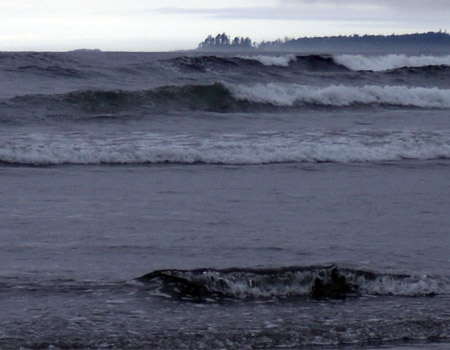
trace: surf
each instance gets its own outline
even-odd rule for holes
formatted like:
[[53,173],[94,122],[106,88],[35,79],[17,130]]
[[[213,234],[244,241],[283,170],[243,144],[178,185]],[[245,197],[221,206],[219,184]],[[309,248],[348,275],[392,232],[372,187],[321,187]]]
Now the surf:
[[269,299],[289,299],[303,297],[339,299],[364,295],[377,296],[399,296],[418,297],[442,295],[448,295],[450,291],[450,281],[448,277],[438,276],[421,276],[380,272],[341,267],[332,265],[328,266],[296,266],[273,268],[245,268],[211,269],[205,268],[189,270],[156,270],[136,279],[144,284],[149,292],[156,295],[164,295],[174,299],[184,298],[198,300],[230,298],[240,300]]

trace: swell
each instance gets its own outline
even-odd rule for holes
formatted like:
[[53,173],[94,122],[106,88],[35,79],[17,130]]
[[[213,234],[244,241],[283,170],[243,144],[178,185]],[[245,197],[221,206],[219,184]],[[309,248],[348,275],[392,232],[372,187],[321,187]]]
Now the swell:
[[[152,72],[159,71],[163,72],[167,67],[180,73],[221,73],[236,75],[240,74],[273,75],[279,74],[326,73],[356,73],[360,71],[385,71],[406,68],[414,68],[430,66],[435,66],[439,70],[445,70],[450,64],[450,55],[444,56],[409,56],[397,54],[383,55],[296,55],[292,54],[274,55],[259,53],[254,55],[240,56],[181,56],[142,65],[135,66],[131,72],[128,66],[120,68],[134,75],[139,75],[148,73],[149,68]],[[68,53],[0,53],[0,68],[6,71],[24,75],[35,75],[58,78],[91,78],[99,75],[98,71],[84,61],[91,54],[87,53],[72,54]],[[100,62],[101,72],[112,79],[117,79],[117,66],[108,61]],[[106,59],[106,55],[98,54],[98,60]],[[424,76],[428,73],[422,70]],[[418,71],[412,71],[413,75]]]
[[215,83],[216,84],[204,85],[166,86],[155,89],[135,91],[115,90],[83,90],[57,95],[27,95],[1,101],[1,105],[6,108],[27,106],[52,109],[57,108],[96,113],[103,113],[141,109],[148,111],[187,110],[228,111],[238,110],[245,107],[246,103],[242,103],[231,96],[230,92],[223,84]]
[[4,71],[19,74],[23,76],[35,75],[50,78],[85,78],[89,77],[93,74],[86,69],[87,65],[82,65],[76,60],[63,53],[51,53],[39,52],[19,53],[4,53],[0,54],[0,66]]
[[161,270],[154,271],[138,278],[137,281],[142,282],[151,293],[172,298],[191,299],[199,300],[227,298],[244,300],[249,299],[279,299],[303,297],[324,298],[343,298],[351,296],[367,295],[376,296],[403,296],[416,297],[446,295],[450,294],[450,278],[442,276],[420,276],[404,274],[393,274],[331,266],[320,266],[298,267],[290,267],[259,269],[232,268],[228,269]]
[[55,77],[76,78],[83,78],[88,75],[84,72],[75,68],[64,67],[57,65],[37,66],[39,65],[24,65],[13,69],[9,69],[9,71],[12,71],[27,74],[36,74],[45,76],[50,77]]
[[424,75],[428,75],[449,74],[450,72],[450,65],[424,65],[426,66],[414,67],[403,67],[392,69],[386,70],[385,74],[386,73],[400,73],[405,74]]
[[443,86],[447,87],[450,80],[450,65],[425,65],[427,66],[415,67],[404,67],[393,69],[386,70],[380,73],[386,77],[391,77],[400,81],[405,81],[408,85],[415,81],[421,84],[428,82],[434,86],[442,82]]

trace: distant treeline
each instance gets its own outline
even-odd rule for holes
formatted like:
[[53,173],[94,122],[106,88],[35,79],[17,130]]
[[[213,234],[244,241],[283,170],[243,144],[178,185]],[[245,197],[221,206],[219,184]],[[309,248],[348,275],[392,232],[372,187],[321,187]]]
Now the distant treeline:
[[318,37],[288,38],[271,41],[263,41],[259,43],[253,42],[250,38],[236,37],[232,40],[226,33],[219,34],[214,37],[210,35],[202,42],[199,45],[198,50],[250,50],[273,51],[338,51],[353,50],[374,52],[388,50],[392,51],[418,49],[425,50],[429,49],[431,50],[450,51],[450,34],[440,31],[438,32],[419,33],[400,35],[362,35]]
[[248,49],[255,48],[255,44],[249,37],[243,38],[245,37],[236,37],[232,40],[227,34],[223,33],[224,34],[218,34],[214,37],[210,35],[202,42],[199,45],[198,49],[226,49],[230,48],[243,49]]

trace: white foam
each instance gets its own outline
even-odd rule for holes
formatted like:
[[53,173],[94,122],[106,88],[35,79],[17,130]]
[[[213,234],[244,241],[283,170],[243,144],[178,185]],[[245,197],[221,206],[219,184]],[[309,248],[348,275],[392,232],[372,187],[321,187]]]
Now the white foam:
[[410,106],[428,108],[450,108],[450,90],[446,89],[417,87],[395,86],[381,86],[369,85],[361,87],[338,85],[333,85],[325,87],[320,87],[292,84],[282,84],[276,83],[262,84],[258,83],[253,85],[238,85],[228,84],[224,85],[229,89],[234,98],[251,102],[270,104],[277,106],[292,106],[295,104],[313,104],[331,106],[349,106],[355,104],[383,104],[403,106]]
[[335,62],[353,70],[365,70],[380,71],[404,67],[418,67],[432,65],[450,65],[450,55],[442,56],[431,56],[427,55],[415,56],[408,56],[401,54],[390,54],[388,55],[372,55],[374,56],[366,55],[339,55],[334,57]]
[[404,159],[426,160],[433,159],[450,159],[450,132],[423,132],[392,131],[383,133],[353,133],[331,134],[318,132],[267,134],[253,134],[213,135],[207,138],[193,135],[176,135],[133,133],[126,137],[120,136],[59,134],[41,134],[8,136],[4,135],[0,144],[0,161],[13,163],[42,165],[51,164],[99,164],[104,163],[121,164],[161,163],[166,162],[188,164],[200,162],[210,164],[262,164],[296,162],[337,162],[342,163],[396,161]]
[[[219,293],[236,298],[260,298],[283,297],[309,295],[314,281],[316,277],[324,278],[332,270],[307,270],[303,271],[280,272],[278,276],[274,274],[257,274],[250,272],[243,272],[222,273],[215,271],[209,271],[198,274],[187,272],[182,272],[181,277],[197,282],[206,287],[209,291]],[[382,274],[371,274],[366,278],[364,273],[356,271],[342,272],[348,282],[356,287],[359,293],[370,295],[422,296],[435,294],[447,296],[450,292],[450,278],[444,276],[414,275],[409,276]]]
[[243,299],[248,298],[261,298],[282,297],[306,295],[310,294],[310,284],[308,283],[312,278],[313,273],[309,272],[294,272],[289,275],[289,280],[285,276],[281,276],[279,281],[273,278],[275,276],[268,276],[253,274],[251,272],[233,273],[229,275],[219,273],[213,271],[206,272],[201,275],[193,275],[189,273],[182,277],[198,282],[206,287],[209,291],[223,294],[230,297]]
[[266,66],[274,66],[287,67],[289,66],[291,62],[295,62],[297,59],[295,55],[275,56],[259,55],[255,55],[257,56],[239,56],[239,58],[250,60],[256,60]]
[[450,292],[450,278],[446,277],[441,277],[439,278],[426,275],[401,277],[393,275],[380,275],[373,279],[365,279],[364,277],[360,277],[354,280],[361,288],[362,293],[373,295],[385,295],[408,296],[416,296],[438,294],[443,294],[448,295]]

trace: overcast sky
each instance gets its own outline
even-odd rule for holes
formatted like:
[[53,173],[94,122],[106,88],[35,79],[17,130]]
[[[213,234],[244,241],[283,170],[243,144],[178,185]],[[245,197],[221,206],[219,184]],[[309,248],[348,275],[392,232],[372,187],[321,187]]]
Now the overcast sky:
[[80,48],[99,48],[103,50],[160,51],[195,48],[207,35],[225,32],[233,36],[248,36],[257,41],[289,37],[360,34],[384,34],[450,30],[450,0],[225,0],[12,0],[0,0],[0,51],[13,50],[68,50]]

